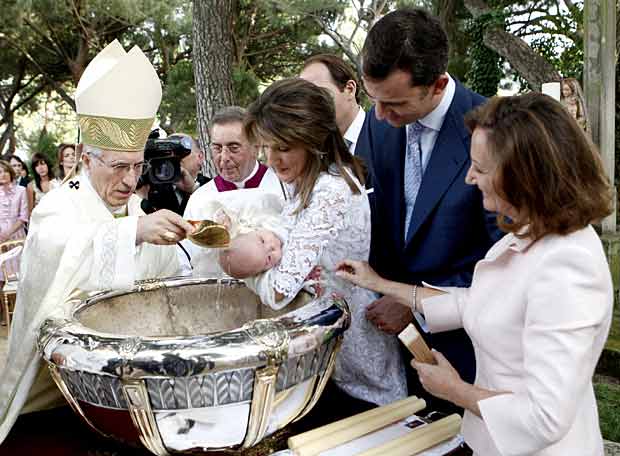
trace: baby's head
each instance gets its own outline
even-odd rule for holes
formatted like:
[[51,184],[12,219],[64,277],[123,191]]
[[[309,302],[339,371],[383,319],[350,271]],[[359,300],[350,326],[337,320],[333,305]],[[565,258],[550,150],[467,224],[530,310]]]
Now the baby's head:
[[219,256],[219,263],[225,273],[233,277],[239,279],[250,277],[258,274],[271,268],[279,263],[282,255],[282,243],[279,237],[271,231],[264,229],[259,229],[248,233],[239,235],[232,239],[229,248],[221,252]]

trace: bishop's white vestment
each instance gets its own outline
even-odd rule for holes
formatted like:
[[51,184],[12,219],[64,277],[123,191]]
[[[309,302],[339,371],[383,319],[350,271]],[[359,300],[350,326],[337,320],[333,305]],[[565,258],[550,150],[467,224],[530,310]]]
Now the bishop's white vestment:
[[22,258],[20,279],[6,365],[0,376],[0,443],[5,439],[20,412],[34,411],[57,405],[61,397],[37,351],[36,342],[39,325],[47,318],[70,317],[71,310],[65,302],[75,289],[86,291],[131,289],[135,280],[176,275],[178,268],[175,246],[159,246],[145,243],[135,246],[138,215],[145,215],[140,209],[139,198],[133,195],[120,215],[114,215],[95,191],[85,175],[81,175],[49,193],[33,211]]

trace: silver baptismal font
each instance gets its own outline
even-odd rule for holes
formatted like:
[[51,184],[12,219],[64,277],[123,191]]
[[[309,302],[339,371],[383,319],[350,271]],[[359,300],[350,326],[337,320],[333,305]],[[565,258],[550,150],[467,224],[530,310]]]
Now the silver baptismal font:
[[106,436],[132,444],[140,443],[156,455],[250,448],[270,434],[305,415],[317,401],[332,370],[343,333],[349,325],[350,316],[345,301],[331,295],[314,299],[304,292],[280,312],[264,305],[242,282],[232,279],[173,278],[140,282],[129,292],[104,292],[73,296],[70,302],[71,319],[46,319],[39,331],[39,349],[59,389],[76,412],[94,429]]

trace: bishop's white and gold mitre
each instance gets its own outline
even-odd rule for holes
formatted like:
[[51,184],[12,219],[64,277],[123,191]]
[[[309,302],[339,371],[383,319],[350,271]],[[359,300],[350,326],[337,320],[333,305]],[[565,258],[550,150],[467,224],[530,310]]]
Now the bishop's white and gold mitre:
[[75,95],[76,107],[83,143],[106,150],[129,151],[143,151],[162,97],[161,85],[155,70],[147,58],[136,45],[127,53],[116,39],[99,53],[87,66],[78,84]]

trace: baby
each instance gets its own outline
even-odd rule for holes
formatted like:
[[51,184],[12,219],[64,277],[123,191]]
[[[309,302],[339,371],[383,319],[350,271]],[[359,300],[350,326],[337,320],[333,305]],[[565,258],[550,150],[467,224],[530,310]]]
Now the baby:
[[239,279],[251,277],[271,268],[279,263],[282,255],[282,245],[286,238],[286,232],[281,214],[283,203],[279,196],[253,189],[219,193],[200,208],[200,214],[192,214],[192,218],[209,219],[222,224],[228,228],[231,239],[230,246],[225,249],[206,249],[191,245],[185,240],[183,244],[190,252],[194,276],[210,276],[226,274]]
[[[282,239],[271,230],[264,228],[258,228],[256,224],[240,223],[244,217],[238,217],[235,224],[229,211],[222,207],[215,215],[214,221],[221,223],[229,229],[231,236],[230,246],[219,253],[218,262],[223,271],[234,278],[241,279],[254,276],[273,267],[279,263],[282,255]],[[264,212],[261,216],[262,220],[256,222],[269,225]],[[271,217],[276,216],[272,213]],[[235,231],[240,232],[236,235]]]

